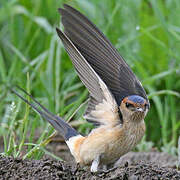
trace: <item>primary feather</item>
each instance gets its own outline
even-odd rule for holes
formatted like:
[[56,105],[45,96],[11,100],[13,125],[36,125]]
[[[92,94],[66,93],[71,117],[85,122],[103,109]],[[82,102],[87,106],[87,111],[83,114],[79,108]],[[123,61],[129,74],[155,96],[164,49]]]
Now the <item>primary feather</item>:
[[[88,89],[90,93],[90,98],[86,112],[84,117],[89,121],[94,123],[95,125],[106,124],[111,122],[122,123],[121,115],[118,111],[118,106],[120,106],[122,99],[130,95],[138,95],[143,97],[147,100],[146,94],[141,84],[134,74],[130,68],[110,42],[98,28],[83,15],[79,12],[73,8],[65,4],[64,9],[60,8],[59,11],[62,17],[62,21],[64,28],[64,36],[71,42],[71,46],[67,51],[72,51],[71,47],[72,48],[77,49],[70,56],[78,74],[80,78],[85,85]],[[110,99],[104,98],[104,93],[100,86],[101,83],[106,87],[107,92],[111,95]],[[80,61],[76,56],[76,60],[73,54],[78,52],[81,57],[82,61]],[[106,116],[106,111],[110,114],[115,113],[115,115],[110,116]],[[58,30],[58,34],[62,40],[62,37],[60,30]],[[88,64],[88,66],[84,65],[83,63]],[[103,120],[104,117],[108,117],[107,118]],[[91,76],[94,76],[94,80]],[[112,120],[108,120],[109,117]],[[91,72],[88,70],[91,69]],[[76,63],[79,62],[80,64]]]
[[58,29],[56,29],[58,34],[58,35],[62,41],[66,50],[70,57],[81,80],[88,89],[90,93],[91,99],[91,103],[93,99],[93,108],[90,112],[86,113],[86,118],[96,123],[103,124],[107,124],[112,125],[116,124],[119,119],[118,112],[118,107],[116,102],[113,96],[106,85],[82,55],[66,35]]
[[64,9],[58,9],[62,17],[62,22],[64,26],[64,32],[87,61],[90,65],[105,83],[111,92],[114,96],[117,103],[119,105],[124,97],[131,95],[138,95],[144,97],[146,100],[147,98],[146,94],[141,84],[134,74],[130,68],[110,42],[99,29],[82,14],[73,8],[67,5],[64,5]]

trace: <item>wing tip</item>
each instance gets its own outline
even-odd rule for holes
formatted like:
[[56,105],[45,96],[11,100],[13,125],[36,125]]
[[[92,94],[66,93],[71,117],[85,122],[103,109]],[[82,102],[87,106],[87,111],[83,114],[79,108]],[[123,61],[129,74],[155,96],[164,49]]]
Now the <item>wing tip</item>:
[[71,6],[65,3],[64,2],[63,6],[65,9],[72,8]]
[[61,40],[64,36],[64,33],[58,28],[56,26],[56,31],[57,33]]
[[56,32],[59,33],[62,31],[57,27],[56,28]]
[[58,12],[62,15],[65,10],[62,8],[58,8]]
[[71,45],[69,44],[73,45],[72,44],[68,38],[60,29],[56,27],[56,31],[59,37],[63,43],[65,47],[65,44],[68,45],[66,44]]
[[59,13],[61,14],[67,10],[73,10],[74,8],[67,4],[63,4],[64,9],[62,8],[58,8]]

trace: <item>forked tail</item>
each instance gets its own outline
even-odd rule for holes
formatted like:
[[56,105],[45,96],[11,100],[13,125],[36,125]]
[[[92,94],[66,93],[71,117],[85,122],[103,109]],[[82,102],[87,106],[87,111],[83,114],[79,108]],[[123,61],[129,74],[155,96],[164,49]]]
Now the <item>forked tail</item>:
[[79,135],[80,135],[76,130],[69,125],[61,118],[57,116],[50,112],[36,100],[33,97],[33,96],[28,93],[23,89],[17,86],[17,88],[23,92],[30,97],[33,102],[32,103],[30,102],[14,90],[12,88],[11,91],[19,97],[25,102],[30,105],[33,109],[39,113],[43,119],[47,120],[60,134],[65,140],[66,141],[67,141],[72,137]]

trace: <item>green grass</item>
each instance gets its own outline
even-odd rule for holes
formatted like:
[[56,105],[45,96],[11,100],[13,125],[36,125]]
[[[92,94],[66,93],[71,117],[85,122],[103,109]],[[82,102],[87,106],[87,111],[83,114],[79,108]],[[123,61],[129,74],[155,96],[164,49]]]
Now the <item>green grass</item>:
[[[180,1],[148,0],[110,0],[89,0],[79,1],[33,0],[29,1],[17,0],[1,0],[0,5],[0,116],[0,136],[4,143],[0,150],[7,155],[19,156],[25,158],[34,158],[38,159],[42,157],[43,153],[50,153],[45,150],[46,145],[55,132],[51,126],[43,120],[17,97],[8,90],[7,86],[12,86],[17,84],[25,89],[29,92],[39,101],[52,112],[61,116],[83,133],[86,133],[93,127],[83,120],[82,116],[86,106],[85,102],[88,96],[88,92],[84,87],[77,76],[67,55],[55,31],[55,26],[61,26],[60,20],[60,16],[57,10],[63,3],[67,3],[76,8],[89,17],[106,35],[126,60],[140,80],[148,93],[151,105],[151,109],[146,118],[147,129],[145,138],[138,148],[140,150],[146,149],[146,145],[158,147],[161,150],[173,153],[177,153],[177,141],[180,134],[180,28]],[[37,132],[40,137],[36,138]],[[153,143],[145,143],[149,141]]]

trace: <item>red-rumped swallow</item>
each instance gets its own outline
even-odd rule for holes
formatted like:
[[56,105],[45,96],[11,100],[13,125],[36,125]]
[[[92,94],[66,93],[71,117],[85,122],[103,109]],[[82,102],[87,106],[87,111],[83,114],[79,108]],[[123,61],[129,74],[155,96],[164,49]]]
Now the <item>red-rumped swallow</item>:
[[149,109],[150,105],[145,91],[140,82],[130,68],[110,42],[100,30],[81,13],[68,5],[64,5],[64,9],[60,8],[59,11],[62,17],[62,23],[64,27],[64,32],[63,32],[57,28],[57,33],[63,43],[66,50],[81,80],[88,90],[90,95],[90,98],[87,109],[84,116],[86,120],[93,123],[96,127],[87,136],[83,136],[59,117],[51,113],[30,95],[22,89],[20,89],[30,96],[35,103],[31,103],[13,90],[13,92],[26,102],[54,127],[64,138],[69,148],[77,163],[84,165],[91,165],[91,172],[98,172],[100,165],[107,165],[113,163],[123,155],[132,149],[142,138],[145,132],[145,126],[144,119]]

